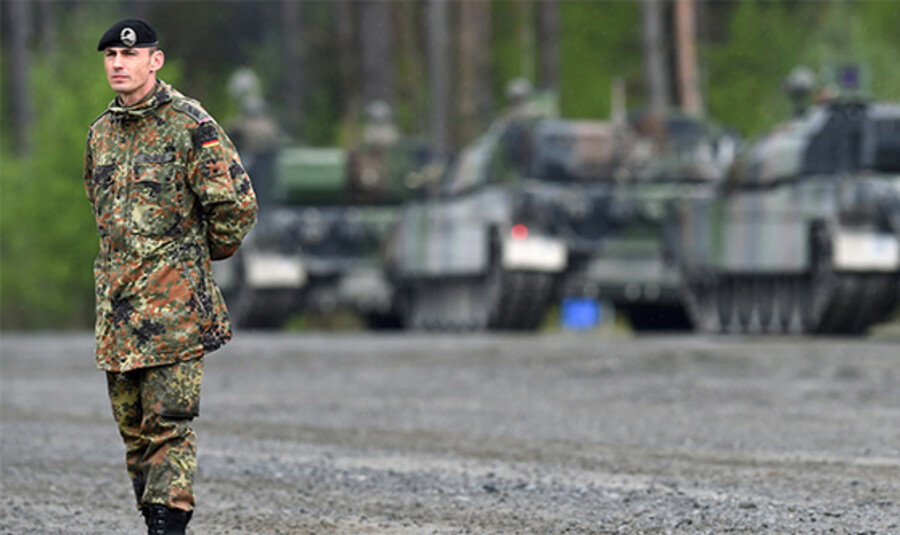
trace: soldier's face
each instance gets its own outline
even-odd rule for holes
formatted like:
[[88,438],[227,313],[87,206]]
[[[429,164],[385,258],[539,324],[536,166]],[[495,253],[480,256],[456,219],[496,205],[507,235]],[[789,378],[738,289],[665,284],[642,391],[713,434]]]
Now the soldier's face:
[[155,83],[155,74],[163,65],[164,57],[162,52],[154,48],[138,48],[110,47],[105,49],[105,70],[110,87],[120,95],[123,104],[128,105],[134,104],[141,100],[153,87]]

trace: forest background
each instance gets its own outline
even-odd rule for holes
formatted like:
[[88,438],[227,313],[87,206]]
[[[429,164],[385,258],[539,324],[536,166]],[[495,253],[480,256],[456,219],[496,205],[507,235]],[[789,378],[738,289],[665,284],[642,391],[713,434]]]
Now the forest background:
[[[676,69],[675,0],[598,0],[190,1],[101,1],[3,0],[0,13],[0,73],[0,329],[84,329],[93,322],[92,262],[97,250],[96,230],[81,178],[87,128],[112,99],[96,44],[102,32],[118,19],[136,15],[150,20],[158,31],[168,61],[159,76],[200,101],[224,125],[239,112],[228,92],[228,79],[239,67],[250,67],[259,75],[266,100],[288,136],[296,142],[319,146],[352,145],[365,103],[378,98],[391,103],[402,131],[423,137],[450,154],[481,132],[503,106],[506,83],[519,76],[557,93],[562,116],[573,118],[608,118],[613,80],[624,80],[629,110],[647,106],[652,97],[676,108],[681,98]],[[900,2],[890,0],[734,1],[692,0],[701,113],[752,139],[791,112],[781,84],[792,68],[804,64],[818,73],[848,61],[862,65],[865,85],[874,98],[900,101]],[[657,42],[663,62],[648,57],[648,45]]]

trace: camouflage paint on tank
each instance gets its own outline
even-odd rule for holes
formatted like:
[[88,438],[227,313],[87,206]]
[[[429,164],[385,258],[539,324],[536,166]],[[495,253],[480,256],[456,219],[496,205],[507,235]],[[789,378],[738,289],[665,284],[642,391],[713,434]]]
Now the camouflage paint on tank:
[[385,279],[380,261],[383,242],[398,216],[400,204],[430,183],[441,170],[441,161],[427,146],[414,137],[402,135],[379,115],[375,123],[366,125],[360,142],[348,148],[330,147],[284,146],[278,150],[271,175],[271,195],[263,200],[259,225],[249,236],[240,256],[216,274],[219,279],[228,281],[227,290],[229,299],[238,305],[238,323],[250,327],[278,327],[293,313],[347,308],[366,313],[391,309],[390,286]]
[[277,153],[274,186],[275,201],[279,204],[335,204],[343,202],[346,183],[347,152],[341,148],[321,147],[284,147]]
[[[730,330],[734,311],[741,311],[740,328],[746,330],[758,321],[760,329],[767,330],[773,312],[771,301],[781,303],[773,309],[779,318],[771,328],[831,333],[860,333],[885,316],[900,298],[900,104],[876,103],[856,97],[841,97],[818,103],[746,149],[717,193],[684,203],[678,210],[678,255],[687,294],[697,326],[714,325]],[[715,294],[715,307],[703,305],[705,293]],[[719,310],[717,316],[704,310]]]
[[563,291],[567,295],[592,297],[610,302],[632,320],[635,328],[671,328],[685,323],[679,310],[681,299],[677,267],[671,254],[669,222],[671,211],[677,203],[707,195],[722,178],[736,146],[736,138],[712,121],[673,112],[657,118],[646,114],[634,114],[628,122],[618,124],[618,134],[613,155],[615,163],[605,175],[604,187],[594,189],[595,198],[605,206],[590,221],[595,229],[593,242],[584,243],[584,258],[567,278]]
[[[858,121],[867,121],[900,122],[900,106],[879,105],[871,108],[854,104],[834,103],[814,109],[754,144],[738,163],[719,195],[686,204],[682,209],[682,241],[692,254],[684,254],[684,262],[690,267],[765,273],[800,273],[810,269],[810,225],[816,221],[825,223],[832,232],[839,233],[859,226],[881,228],[874,233],[888,235],[898,231],[878,223],[881,212],[892,212],[899,185],[898,174],[863,168],[856,164],[831,173],[825,171],[814,173],[804,169],[804,159],[809,158],[811,140],[822,132],[829,118],[835,113],[860,114]],[[871,218],[863,214],[860,221],[854,222],[852,201],[856,197],[871,198]]]
[[[614,122],[558,119],[555,115],[542,113],[521,104],[503,115],[462,151],[438,188],[430,191],[428,197],[407,203],[388,244],[385,261],[399,288],[408,290],[429,311],[441,306],[449,311],[445,317],[429,312],[423,322],[437,328],[521,328],[525,325],[533,326],[558,284],[567,273],[571,259],[596,246],[605,233],[604,223],[610,206],[609,186],[618,180],[626,162],[629,132]],[[529,300],[527,287],[515,281],[535,283],[534,300]],[[457,288],[466,299],[446,295],[451,287]],[[516,318],[515,308],[530,311]],[[482,300],[483,295],[496,296],[493,302]],[[502,287],[506,295],[493,291]]]

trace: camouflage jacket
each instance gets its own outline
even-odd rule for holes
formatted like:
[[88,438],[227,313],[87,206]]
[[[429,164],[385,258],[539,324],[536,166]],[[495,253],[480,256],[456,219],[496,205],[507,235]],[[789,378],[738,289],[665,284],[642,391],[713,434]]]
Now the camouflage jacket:
[[231,141],[197,101],[191,100],[159,80],[152,96],[133,107],[121,107],[116,99],[90,127],[85,157],[84,184],[95,215],[100,244],[94,267],[96,306],[95,355],[100,369],[117,372],[172,363],[198,357],[225,344],[232,336],[224,300],[211,275],[210,261],[232,256],[256,220],[257,205],[254,190]]

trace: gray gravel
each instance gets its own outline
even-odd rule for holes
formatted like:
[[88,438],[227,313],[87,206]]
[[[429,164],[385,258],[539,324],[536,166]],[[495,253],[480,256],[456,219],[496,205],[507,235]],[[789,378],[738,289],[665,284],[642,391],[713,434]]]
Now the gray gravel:
[[[200,441],[196,512],[190,534],[736,533],[900,533],[900,345],[896,340],[682,337],[626,338],[599,334],[530,336],[262,335],[246,333],[207,360],[201,415],[196,424]],[[124,469],[124,450],[112,421],[102,373],[93,368],[91,335],[5,336],[0,341],[0,534],[143,533]]]

